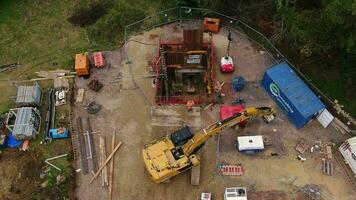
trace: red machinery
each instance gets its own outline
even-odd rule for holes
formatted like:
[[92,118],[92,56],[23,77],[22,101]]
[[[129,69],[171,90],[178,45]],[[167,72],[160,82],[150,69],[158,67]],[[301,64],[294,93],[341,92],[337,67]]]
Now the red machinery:
[[232,41],[233,41],[231,32],[229,29],[228,36],[228,45],[226,55],[221,58],[221,63],[220,68],[221,72],[233,72],[235,70],[235,66],[234,66],[232,57],[230,57],[229,52]]
[[105,64],[105,60],[103,56],[102,52],[95,52],[94,54],[93,52],[94,64],[96,68],[100,68],[104,67],[106,63]]

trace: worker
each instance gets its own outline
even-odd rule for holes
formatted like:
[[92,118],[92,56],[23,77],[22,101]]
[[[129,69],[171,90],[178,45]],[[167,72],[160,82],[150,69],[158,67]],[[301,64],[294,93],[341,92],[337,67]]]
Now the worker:
[[193,100],[188,100],[187,105],[186,103],[187,109],[188,111],[192,111],[193,109],[194,104],[195,104]]

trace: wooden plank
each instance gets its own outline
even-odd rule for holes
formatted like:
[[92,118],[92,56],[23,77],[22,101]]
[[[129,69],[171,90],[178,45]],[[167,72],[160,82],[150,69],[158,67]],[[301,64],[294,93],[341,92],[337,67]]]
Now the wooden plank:
[[79,103],[83,102],[85,90],[83,88],[79,88],[81,89],[78,89],[78,94],[77,95],[76,102]]
[[[198,186],[200,183],[200,170],[201,166],[200,168],[201,165],[200,164],[191,168],[191,185]],[[201,150],[199,150],[196,155],[200,157],[201,159]]]
[[326,146],[327,156],[327,158],[331,160],[332,158],[332,150],[331,146],[327,145],[329,146]]
[[[112,200],[112,192],[113,184],[114,168],[114,160],[113,158],[110,164],[110,172],[109,187],[109,199]],[[112,138],[112,146],[111,151],[112,153],[115,147],[115,137],[116,133],[117,132],[113,131]]]
[[106,165],[112,158],[115,154],[122,144],[122,142],[119,142],[118,146],[117,144],[116,146],[112,153],[110,154],[104,163],[95,174],[89,182],[89,184],[93,182],[97,177]]
[[[103,172],[104,176],[104,185],[108,185],[108,173],[107,166],[104,166]],[[106,159],[106,141],[104,137],[103,150],[103,161],[107,160]]]
[[[46,80],[50,80],[53,78],[34,78],[36,79],[25,80],[17,81],[13,81],[13,83],[24,83],[28,82],[41,81]],[[75,76],[61,76],[64,78],[75,78]]]
[[[103,156],[104,152],[103,150],[104,148],[104,141],[103,137],[100,137],[99,140],[100,157],[100,166],[103,166],[104,162],[104,154]],[[105,183],[104,176],[104,170],[100,173],[101,175],[101,182],[102,182],[101,184],[103,188]]]

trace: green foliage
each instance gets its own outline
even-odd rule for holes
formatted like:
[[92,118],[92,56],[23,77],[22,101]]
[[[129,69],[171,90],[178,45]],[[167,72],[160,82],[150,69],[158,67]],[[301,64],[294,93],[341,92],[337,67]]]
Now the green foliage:
[[[352,0],[320,0],[319,4],[314,1],[304,1],[302,5],[292,4],[287,5],[279,2],[286,2],[282,0],[277,0],[278,15],[281,19],[281,27],[283,27],[283,34],[282,42],[288,42],[288,46],[293,46],[301,56],[300,62],[308,62],[308,60],[318,60],[312,64],[318,66],[316,70],[309,70],[302,66],[301,70],[311,76],[320,89],[331,98],[339,99],[344,104],[346,109],[354,115],[356,114],[356,108],[354,100],[356,96],[355,86],[356,82],[356,31],[355,27],[356,11],[356,1]],[[330,78],[321,78],[322,74]]]
[[119,42],[123,37],[124,29],[125,25],[129,24],[145,17],[144,11],[128,5],[124,3],[119,3],[114,6],[110,9],[106,15],[101,18],[94,24],[88,28],[88,33],[90,40],[91,40],[97,43],[103,43],[107,45]]
[[355,18],[356,9],[355,2],[351,0],[322,0],[321,8],[317,10],[303,9],[297,9],[295,4],[289,4],[285,6],[277,5],[279,9],[279,14],[286,29],[287,38],[294,42],[300,49],[308,47],[313,54],[322,55],[334,49],[341,49],[345,51],[345,53],[356,53],[356,47]]

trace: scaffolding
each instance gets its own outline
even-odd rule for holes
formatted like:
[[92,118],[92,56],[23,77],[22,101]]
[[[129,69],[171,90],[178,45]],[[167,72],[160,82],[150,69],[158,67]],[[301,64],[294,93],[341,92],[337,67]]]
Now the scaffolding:
[[42,90],[40,86],[36,81],[33,85],[25,85],[17,86],[17,95],[15,98],[15,103],[19,106],[40,106],[41,104]]
[[10,109],[10,110],[7,116],[6,123],[6,128],[10,131],[12,132],[13,136],[17,139],[21,140],[28,139],[34,139],[39,134],[41,119],[40,113],[38,109],[33,107],[24,107],[20,108]]

